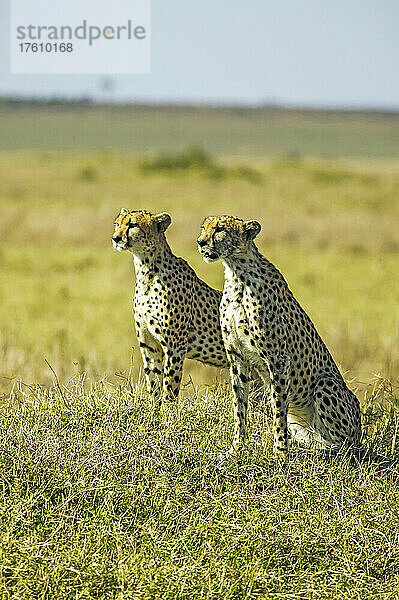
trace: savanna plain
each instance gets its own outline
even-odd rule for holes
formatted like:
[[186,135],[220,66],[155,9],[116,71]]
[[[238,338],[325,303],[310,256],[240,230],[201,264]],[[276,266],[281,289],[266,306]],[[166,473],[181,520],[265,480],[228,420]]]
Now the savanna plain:
[[263,228],[257,240],[261,251],[282,271],[297,298],[309,314],[362,405],[365,446],[385,456],[397,456],[399,356],[399,118],[396,114],[181,107],[125,107],[1,102],[0,111],[0,588],[3,599],[33,599],[336,599],[399,598],[399,467],[322,455],[293,445],[286,465],[274,460],[267,398],[251,397],[249,435],[245,449],[236,457],[224,457],[232,435],[231,399],[227,373],[187,361],[180,399],[158,411],[157,400],[145,392],[132,318],[133,268],[131,255],[111,249],[112,222],[121,207],[170,212],[173,221],[166,235],[174,252],[184,257],[208,284],[223,287],[222,264],[204,265],[195,244],[203,217],[212,214],[230,214],[259,220]]

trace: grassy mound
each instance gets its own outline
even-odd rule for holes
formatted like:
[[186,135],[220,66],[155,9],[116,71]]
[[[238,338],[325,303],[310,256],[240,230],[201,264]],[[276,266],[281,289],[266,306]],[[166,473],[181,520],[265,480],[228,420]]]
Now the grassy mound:
[[[232,428],[229,390],[225,385],[194,391],[173,405],[157,410],[153,399],[127,381],[118,387],[102,381],[89,386],[81,376],[64,387],[16,386],[9,398],[4,399],[0,417],[1,473],[1,590],[3,598],[166,599],[332,598],[394,598],[399,585],[398,502],[399,483],[394,469],[380,470],[372,464],[350,464],[347,460],[331,461],[315,453],[292,447],[288,464],[280,465],[271,455],[272,440],[264,403],[251,401],[249,443],[237,458],[219,458],[228,447]],[[380,452],[391,452],[399,417],[395,397],[381,384],[364,406],[367,442],[373,442]]]

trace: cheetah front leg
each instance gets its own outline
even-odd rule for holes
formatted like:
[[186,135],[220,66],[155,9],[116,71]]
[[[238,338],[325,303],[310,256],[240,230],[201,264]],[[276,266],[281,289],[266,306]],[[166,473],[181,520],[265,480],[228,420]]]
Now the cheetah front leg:
[[234,418],[234,436],[231,448],[229,454],[236,453],[243,444],[245,440],[246,433],[247,419],[248,389],[248,375],[249,371],[247,362],[239,355],[227,350],[227,354],[230,365],[230,373],[232,386]]
[[179,393],[183,369],[184,361],[187,350],[187,341],[165,348],[164,376],[163,383],[163,398],[166,400],[175,400]]
[[148,393],[153,394],[162,389],[163,377],[163,354],[162,349],[158,341],[153,338],[144,331],[138,331],[139,345],[143,363],[147,389]]
[[273,419],[274,451],[274,455],[285,457],[288,451],[288,429],[287,422],[290,362],[289,355],[285,352],[281,352],[275,354],[270,360],[269,367],[271,386],[271,400]]

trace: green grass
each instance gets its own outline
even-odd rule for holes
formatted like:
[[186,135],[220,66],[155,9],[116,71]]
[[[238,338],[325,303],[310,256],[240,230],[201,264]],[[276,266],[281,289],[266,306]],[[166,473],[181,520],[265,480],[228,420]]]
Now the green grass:
[[285,155],[308,155],[330,157],[361,157],[390,158],[399,156],[399,114],[305,110],[290,110],[279,108],[246,109],[240,108],[122,106],[64,105],[31,105],[27,103],[14,104],[0,103],[0,149],[7,150],[33,149],[82,151],[105,150],[139,152],[180,150],[193,144],[204,147],[211,152],[246,156]]
[[[126,381],[114,386],[104,380],[90,386],[78,376],[65,388],[16,387],[0,413],[1,483],[0,510],[0,587],[3,599],[185,599],[253,599],[257,598],[396,599],[399,582],[398,503],[399,482],[396,470],[379,470],[373,465],[328,460],[308,451],[292,448],[288,464],[283,466],[271,456],[272,441],[264,401],[251,402],[251,424],[247,447],[236,458],[220,458],[231,440],[232,422],[229,392],[225,386],[185,391],[183,399],[157,413],[153,399]],[[374,441],[380,452],[390,453],[399,418],[396,398],[383,388],[383,382],[365,404],[366,442]]]

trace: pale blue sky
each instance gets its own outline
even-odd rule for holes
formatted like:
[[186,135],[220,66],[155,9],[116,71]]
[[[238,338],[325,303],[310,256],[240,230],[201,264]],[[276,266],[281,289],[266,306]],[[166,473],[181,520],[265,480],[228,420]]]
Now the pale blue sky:
[[[399,0],[152,0],[152,73],[148,75],[124,75],[114,77],[115,88],[108,98],[136,101],[161,101],[234,103],[255,104],[269,102],[297,105],[374,107],[399,109]],[[0,96],[15,94],[34,96],[60,95],[69,97],[87,95],[94,97],[104,96],[99,84],[100,76],[82,75],[76,76],[10,75],[8,61],[8,0],[0,0],[0,31],[2,43],[0,54]],[[38,7],[40,12],[40,0],[32,0]]]

